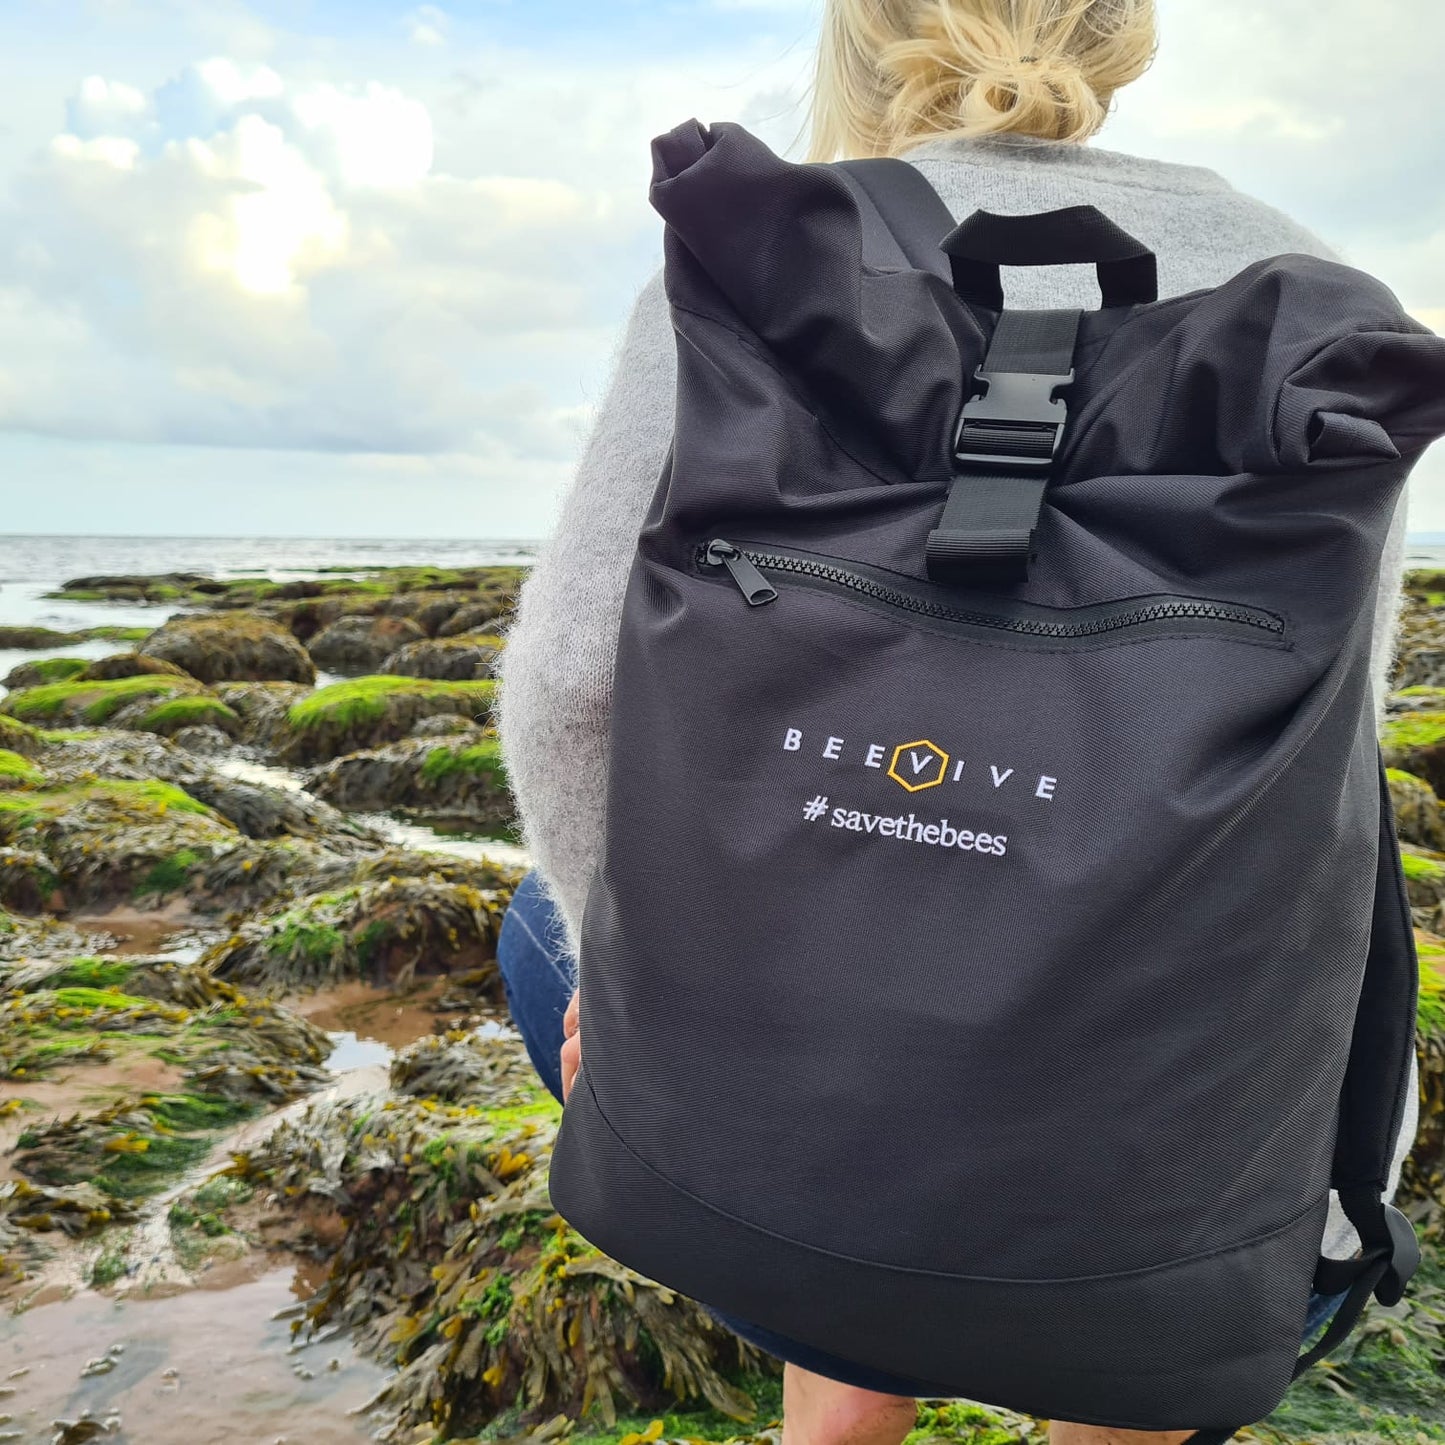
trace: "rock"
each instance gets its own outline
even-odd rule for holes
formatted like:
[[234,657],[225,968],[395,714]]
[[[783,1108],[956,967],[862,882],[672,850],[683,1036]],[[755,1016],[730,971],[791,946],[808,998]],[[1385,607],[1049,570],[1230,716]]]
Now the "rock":
[[463,739],[408,738],[383,748],[359,751],[337,759],[306,778],[306,788],[317,797],[350,811],[383,811],[403,809],[431,820],[465,824],[468,830],[499,838],[514,839],[514,808],[496,739],[478,731]]
[[28,759],[20,754],[0,747],[0,792],[43,785],[46,775]]
[[149,675],[189,676],[182,669],[173,663],[137,652],[121,652],[91,663],[76,675],[80,681],[104,681],[134,676]]
[[507,604],[500,599],[469,603],[458,609],[439,629],[438,636],[448,637],[477,632],[495,631],[494,625],[507,615]]
[[467,594],[455,591],[423,591],[405,593],[386,599],[377,610],[385,615],[411,618],[430,637],[436,637],[439,631],[468,601]]
[[[696,1399],[742,1420],[755,1413],[743,1383],[757,1385],[774,1366],[721,1328],[702,1307],[610,1260],[554,1218],[546,1194],[546,1175],[560,1110],[537,1084],[519,1042],[509,1039],[467,1041],[457,1034],[441,1045],[417,1045],[396,1062],[409,1092],[378,1098],[319,1101],[283,1123],[237,1167],[295,1221],[285,1241],[318,1250],[329,1263],[326,1279],[306,1308],[310,1329],[354,1331],[359,1350],[397,1368],[377,1400],[396,1421],[396,1437],[409,1439],[443,1421],[449,1438],[472,1437],[496,1421],[562,1419],[527,1438],[557,1444],[588,1401],[604,1421],[622,1411],[651,1410],[669,1394]],[[306,1227],[319,1209],[340,1209],[342,1226],[321,1234]],[[442,1100],[415,1096],[429,1078],[448,1091]],[[406,1200],[406,1228],[396,1227],[395,1200]]]
[[154,575],[130,574],[109,574],[76,578],[63,583],[58,596],[82,595],[85,599],[124,600],[172,600],[188,592],[224,591],[226,584],[201,574],[189,572],[174,572]]
[[468,717],[448,714],[441,714],[420,719],[411,730],[408,736],[416,738],[436,738],[477,732],[477,724]]
[[1387,779],[1395,813],[1397,832],[1401,840],[1428,850],[1445,850],[1445,812],[1430,785],[1422,779],[1397,769],[1388,769]]
[[149,699],[133,702],[118,710],[108,722],[111,727],[153,733],[163,736],[171,736],[184,729],[204,726],[235,738],[242,731],[239,717],[221,700],[209,694],[194,694],[158,700]]
[[1407,892],[1412,909],[1428,910],[1433,913],[1445,899],[1445,854],[1418,848],[1410,844],[1401,844],[1401,857]]
[[246,987],[278,992],[318,987],[358,978],[389,989],[408,986],[415,978],[477,967],[494,959],[496,938],[507,896],[425,878],[393,878],[308,897],[273,917],[244,925],[235,936],[205,954],[201,963],[218,977]]
[[282,758],[296,762],[321,762],[360,749],[377,747],[404,738],[421,718],[445,713],[477,720],[484,719],[490,711],[493,681],[438,681],[395,676],[378,675],[332,684],[295,703],[287,712],[279,749]]
[[33,758],[43,751],[46,746],[45,739],[38,730],[0,712],[0,748],[27,758]]
[[1445,710],[1437,711],[1415,711],[1388,718],[1381,731],[1381,743],[1386,767],[1420,777],[1438,794],[1445,785]]
[[383,673],[437,679],[481,679],[489,677],[502,645],[501,639],[492,635],[467,634],[455,637],[427,639],[404,646],[391,655],[382,669]]
[[198,756],[216,756],[228,754],[232,747],[232,737],[225,731],[214,725],[197,725],[189,724],[171,734],[171,740],[179,747]]
[[3,685],[9,690],[19,690],[71,679],[87,671],[87,659],[63,656],[22,663],[11,669],[4,679]]
[[22,847],[0,845],[0,906],[8,910],[31,915],[63,910],[64,903],[59,891],[59,880],[48,858],[42,853]]
[[42,627],[20,626],[0,626],[0,649],[13,650],[36,650],[74,645],[84,640],[84,634],[62,632]]
[[147,655],[173,663],[202,682],[255,681],[315,682],[315,668],[305,648],[277,622],[248,611],[173,618],[148,637],[140,650]]
[[425,639],[426,633],[417,623],[406,617],[355,615],[341,618],[311,639],[306,648],[315,664],[326,671],[345,674],[375,673],[391,654],[410,643]]
[[272,752],[280,747],[286,738],[286,718],[289,708],[311,693],[311,688],[300,684],[270,682],[266,683],[220,683],[215,689],[216,695],[238,715],[242,726],[241,741]]
[[0,712],[32,723],[52,727],[94,727],[110,724],[119,711],[131,704],[145,704],[131,711],[132,725],[140,725],[143,719],[162,721],[177,714],[157,710],[162,702],[207,693],[203,685],[186,676],[141,675],[106,681],[89,682],[77,680],[47,684],[11,693],[0,701]]

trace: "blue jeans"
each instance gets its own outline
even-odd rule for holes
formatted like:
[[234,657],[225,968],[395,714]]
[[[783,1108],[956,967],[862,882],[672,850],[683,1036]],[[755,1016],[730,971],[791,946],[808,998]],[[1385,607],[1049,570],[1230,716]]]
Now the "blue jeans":
[[[574,985],[560,922],[533,872],[519,886],[503,923],[498,945],[498,960],[513,1021],[521,1034],[530,1057],[547,1089],[561,1100],[559,1053],[563,1042],[562,1019]],[[711,1314],[753,1345],[778,1358],[815,1373],[859,1388],[901,1396],[928,1396],[936,1393],[925,1385],[849,1362],[707,1307]],[[1308,1341],[1331,1317],[1346,1296],[1310,1296],[1304,1338]]]

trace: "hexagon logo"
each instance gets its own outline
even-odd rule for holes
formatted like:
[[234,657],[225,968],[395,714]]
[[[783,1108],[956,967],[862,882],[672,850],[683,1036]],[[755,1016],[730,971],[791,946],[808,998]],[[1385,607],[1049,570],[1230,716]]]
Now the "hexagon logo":
[[895,749],[887,775],[909,792],[917,792],[943,783],[949,760],[949,754],[927,739],[898,745]]

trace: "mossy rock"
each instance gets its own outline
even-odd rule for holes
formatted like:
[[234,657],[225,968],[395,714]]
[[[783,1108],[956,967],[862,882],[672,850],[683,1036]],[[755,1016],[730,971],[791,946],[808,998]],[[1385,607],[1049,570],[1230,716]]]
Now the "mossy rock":
[[[295,1211],[291,1240],[327,1258],[328,1276],[306,1307],[307,1328],[354,1330],[361,1349],[398,1369],[378,1402],[397,1417],[399,1439],[427,1426],[449,1439],[518,1417],[523,1424],[563,1414],[608,1431],[623,1411],[666,1411],[690,1402],[742,1421],[754,1416],[753,1388],[775,1378],[777,1366],[732,1336],[697,1305],[608,1259],[561,1223],[547,1199],[546,1176],[560,1109],[539,1087],[518,1041],[453,1037],[417,1045],[396,1059],[394,1074],[407,1093],[313,1105],[299,1118],[282,1123],[257,1150],[238,1157],[232,1171],[275,1197],[279,1211]],[[324,1209],[339,1210],[346,1228],[315,1236],[304,1222]],[[428,1079],[444,1087],[444,1098],[418,1093]]]
[[31,651],[71,646],[84,640],[84,634],[65,632],[37,626],[0,626],[0,649]]
[[1397,831],[1401,840],[1429,850],[1445,851],[1445,814],[1434,791],[1428,783],[1410,773],[1391,768],[1387,770],[1387,779],[1394,810]]
[[215,728],[235,739],[242,730],[241,718],[219,698],[210,695],[196,694],[169,698],[153,705],[147,705],[134,720],[126,719],[124,724],[140,731],[151,732],[163,736],[172,736],[184,729],[200,726]]
[[430,637],[436,637],[440,630],[468,601],[466,593],[451,590],[443,591],[421,590],[402,593],[384,600],[377,609],[380,614],[410,618]]
[[226,584],[201,574],[188,572],[174,572],[159,574],[110,574],[80,577],[66,581],[58,591],[47,595],[59,600],[146,602],[166,602],[205,596],[225,589]]
[[70,680],[87,671],[88,665],[87,659],[71,656],[60,656],[23,663],[11,669],[4,679],[3,686],[13,691]]
[[188,675],[176,664],[138,652],[131,651],[118,653],[88,664],[77,676],[82,681],[104,681],[135,676],[155,676],[159,675],[184,677]]
[[491,676],[494,665],[503,645],[502,640],[494,635],[465,634],[446,638],[431,638],[402,647],[388,658],[382,671],[387,674],[439,679],[483,679]]
[[404,738],[422,717],[451,713],[481,721],[489,714],[494,686],[491,681],[452,682],[391,676],[370,676],[327,686],[294,704],[287,713],[281,755],[294,762],[323,761],[365,748],[372,748]]
[[232,845],[239,836],[233,826],[178,787],[154,780],[136,781],[93,778],[87,781],[56,782],[40,788],[0,793],[0,845],[41,853],[47,858],[70,905],[127,898],[157,900],[189,890],[214,855]]
[[1401,843],[1401,859],[1410,905],[1415,909],[1435,910],[1445,898],[1445,853],[1422,850],[1411,844]]
[[476,969],[494,961],[497,936],[508,899],[505,895],[427,878],[389,878],[309,897],[270,918],[245,925],[235,936],[206,953],[203,962],[216,976],[249,987],[278,992],[323,986],[359,978],[381,987],[405,987],[416,977]]
[[317,666],[329,672],[351,675],[377,672],[392,654],[408,645],[425,639],[427,635],[423,628],[409,617],[382,615],[353,615],[343,617],[313,637],[307,645],[307,650]]
[[0,747],[26,758],[35,758],[46,747],[46,740],[42,731],[0,712]]
[[44,772],[33,764],[28,758],[8,749],[0,748],[0,790],[16,788],[42,786],[46,780]]
[[461,607],[439,628],[438,637],[448,637],[476,633],[496,633],[495,625],[505,617],[509,609],[510,599],[500,597],[490,600],[470,602]]
[[1381,744],[1387,768],[1414,775],[1424,780],[1438,795],[1445,786],[1445,710],[1439,711],[1414,711],[1387,719],[1381,731]]
[[340,808],[356,811],[405,811],[428,820],[464,827],[469,831],[510,841],[515,839],[515,811],[497,740],[478,731],[450,739],[409,738],[380,749],[363,750],[337,759],[306,778],[307,791]]
[[288,735],[286,721],[289,710],[300,701],[310,695],[312,688],[301,684],[276,682],[219,683],[213,691],[241,720],[241,741],[268,751],[274,751],[284,743]]
[[146,639],[140,650],[148,656],[171,662],[202,682],[256,681],[315,682],[315,668],[304,647],[286,629],[272,619],[249,612],[241,611],[173,618]]
[[10,694],[0,702],[0,711],[24,721],[52,726],[104,726],[123,706],[143,699],[155,703],[163,699],[205,692],[202,684],[188,677],[139,675],[108,681],[90,682],[75,680],[38,686]]

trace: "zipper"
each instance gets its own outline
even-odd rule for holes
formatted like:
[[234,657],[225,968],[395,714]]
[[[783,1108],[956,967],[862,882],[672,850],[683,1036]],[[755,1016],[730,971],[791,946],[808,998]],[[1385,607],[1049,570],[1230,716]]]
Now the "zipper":
[[997,632],[1040,641],[1085,641],[1139,628],[1167,631],[1185,624],[1207,633],[1245,635],[1286,645],[1285,619],[1263,609],[1205,598],[1160,594],[1066,609],[1049,608],[998,597],[961,603],[955,591],[856,563],[844,565],[835,559],[714,539],[698,546],[695,561],[704,573],[726,570],[751,607],[775,601],[779,594],[765,572],[820,590],[850,594],[854,599],[885,610],[905,613],[964,633]]

